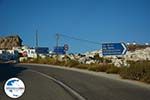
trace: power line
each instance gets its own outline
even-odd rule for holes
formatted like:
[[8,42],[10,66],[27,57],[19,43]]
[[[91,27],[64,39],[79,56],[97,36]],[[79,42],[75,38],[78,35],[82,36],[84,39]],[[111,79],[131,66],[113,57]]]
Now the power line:
[[60,36],[72,39],[80,41],[88,42],[88,43],[101,45],[101,43],[89,40],[79,38],[75,37],[62,34],[59,34]]

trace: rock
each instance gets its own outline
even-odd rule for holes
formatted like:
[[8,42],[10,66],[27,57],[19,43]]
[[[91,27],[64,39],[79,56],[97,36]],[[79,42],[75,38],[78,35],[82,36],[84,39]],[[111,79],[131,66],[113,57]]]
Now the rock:
[[135,61],[144,60],[150,60],[150,47],[147,47],[147,48],[139,50],[135,50],[134,52],[132,51],[128,51],[126,55],[123,57],[127,60]]
[[90,60],[85,62],[87,64],[91,64],[96,63],[94,60]]

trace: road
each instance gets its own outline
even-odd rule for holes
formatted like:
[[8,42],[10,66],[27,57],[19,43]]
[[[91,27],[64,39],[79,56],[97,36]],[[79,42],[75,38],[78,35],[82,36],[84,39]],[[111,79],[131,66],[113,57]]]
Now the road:
[[146,88],[127,83],[114,80],[103,77],[96,76],[88,74],[75,71],[68,70],[51,67],[47,67],[40,65],[35,65],[9,64],[0,64],[0,100],[13,100],[10,98],[4,93],[3,86],[7,79],[14,77],[17,77],[24,81],[26,88],[25,93],[19,98],[16,100],[149,100],[150,96],[150,90]]

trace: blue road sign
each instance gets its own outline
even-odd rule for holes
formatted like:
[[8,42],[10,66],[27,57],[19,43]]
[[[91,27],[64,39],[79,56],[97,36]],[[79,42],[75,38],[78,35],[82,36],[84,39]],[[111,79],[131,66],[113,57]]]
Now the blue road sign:
[[65,50],[64,46],[56,46],[58,47],[54,47],[54,51],[53,52],[57,54],[66,54],[66,50]]
[[47,47],[37,47],[35,48],[36,52],[36,53],[41,54],[48,54],[49,52],[49,48]]
[[105,43],[103,44],[102,45],[102,52],[103,56],[116,55],[122,55],[126,54],[127,50],[127,48],[125,44],[123,43]]

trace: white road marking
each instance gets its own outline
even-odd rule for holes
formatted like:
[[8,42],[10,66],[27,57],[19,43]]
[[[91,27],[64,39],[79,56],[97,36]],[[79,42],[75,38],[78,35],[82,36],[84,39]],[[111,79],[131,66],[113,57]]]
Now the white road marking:
[[64,88],[68,91],[79,100],[86,100],[86,99],[74,90],[62,82],[52,77],[38,71],[32,70],[30,69],[29,71],[39,74],[53,81]]

